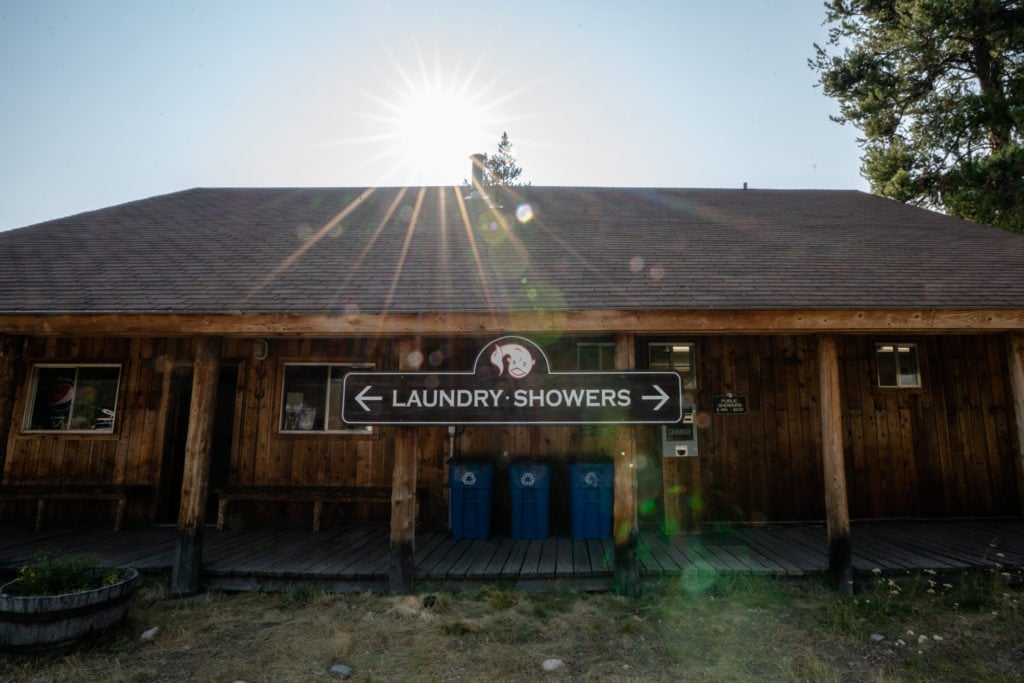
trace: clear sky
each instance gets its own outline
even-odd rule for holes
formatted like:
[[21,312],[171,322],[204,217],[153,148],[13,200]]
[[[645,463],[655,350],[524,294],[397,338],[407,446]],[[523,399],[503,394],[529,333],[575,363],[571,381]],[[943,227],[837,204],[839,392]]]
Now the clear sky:
[[838,107],[818,89],[806,59],[826,37],[822,0],[668,0],[475,2],[327,0],[0,0],[0,189],[0,230],[193,187],[453,185],[468,178],[472,152],[493,152],[502,132],[507,130],[525,180],[534,185],[724,187],[865,189],[854,128],[830,122]]

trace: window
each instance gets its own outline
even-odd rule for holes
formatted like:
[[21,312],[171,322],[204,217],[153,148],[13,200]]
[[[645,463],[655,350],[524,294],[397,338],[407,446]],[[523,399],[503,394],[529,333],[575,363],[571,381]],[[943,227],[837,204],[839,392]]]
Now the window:
[[120,372],[120,366],[43,366],[33,366],[32,381],[24,430],[31,431],[98,432],[112,433],[113,429]]
[[280,429],[285,432],[322,432],[363,434],[373,432],[371,427],[345,425],[341,419],[342,384],[344,376],[350,371],[372,369],[372,366],[309,364],[286,364],[284,371],[284,385]]
[[878,383],[880,387],[921,387],[921,380],[917,344],[909,343],[881,343],[876,345],[876,363],[878,375]]
[[577,344],[577,369],[583,371],[592,371],[611,370],[615,369],[614,359],[615,353],[615,343],[582,342]]
[[650,343],[649,348],[649,364],[651,370],[673,370],[680,373],[684,388],[696,388],[696,378],[694,358],[694,343]]

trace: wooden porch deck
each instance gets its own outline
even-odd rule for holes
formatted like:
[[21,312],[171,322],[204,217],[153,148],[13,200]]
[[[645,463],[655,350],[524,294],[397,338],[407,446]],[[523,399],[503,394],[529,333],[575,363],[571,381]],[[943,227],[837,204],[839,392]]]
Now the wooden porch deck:
[[[314,533],[306,526],[249,526],[220,532],[206,529],[202,573],[206,586],[226,590],[286,590],[297,583],[312,583],[327,591],[341,592],[385,590],[390,558],[387,526],[333,528]],[[416,537],[416,578],[419,584],[455,589],[490,582],[504,582],[523,588],[540,588],[560,585],[597,590],[611,588],[613,573],[613,540],[587,540],[553,537],[543,540],[517,540],[502,536],[484,540],[455,540],[445,532],[426,532]],[[668,537],[653,531],[641,532],[639,554],[642,581],[694,575],[736,573],[800,576],[823,575],[827,568],[826,531],[820,524],[728,529]],[[1002,567],[1009,572],[1024,569],[1024,520],[997,521],[854,523],[852,536],[854,572],[953,571]],[[68,528],[35,532],[26,526],[0,526],[0,568],[10,571],[43,552],[88,553],[111,565],[131,565],[145,572],[168,572],[172,563],[177,537],[176,527],[149,527],[115,532],[107,528]]]

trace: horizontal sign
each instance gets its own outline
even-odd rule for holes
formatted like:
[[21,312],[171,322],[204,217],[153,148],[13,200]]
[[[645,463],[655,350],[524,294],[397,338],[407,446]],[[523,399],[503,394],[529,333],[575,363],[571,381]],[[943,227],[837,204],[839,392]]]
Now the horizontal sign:
[[695,440],[694,423],[691,421],[665,427],[663,437],[667,441],[691,441]]
[[712,398],[713,412],[717,414],[743,414],[747,413],[747,396],[735,396],[731,394],[723,395],[717,395]]
[[518,337],[505,337],[489,344],[478,355],[473,372],[458,373],[384,372],[351,372],[344,377],[342,396],[342,421],[354,425],[397,424],[662,424],[679,422],[682,412],[680,375],[673,372],[586,372],[552,373],[542,350],[531,341]]

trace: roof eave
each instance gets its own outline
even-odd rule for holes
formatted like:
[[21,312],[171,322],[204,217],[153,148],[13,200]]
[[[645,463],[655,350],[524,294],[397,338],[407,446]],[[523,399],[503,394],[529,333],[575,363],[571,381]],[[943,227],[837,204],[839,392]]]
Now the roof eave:
[[992,333],[1024,330],[1024,308],[935,309],[834,309],[741,309],[533,311],[392,313],[181,313],[171,312],[137,313],[114,312],[102,313],[0,313],[0,334],[43,336],[133,336],[324,337],[358,335],[474,335],[510,332],[553,332],[573,334],[609,334],[617,332],[658,335],[705,334],[894,333]]

